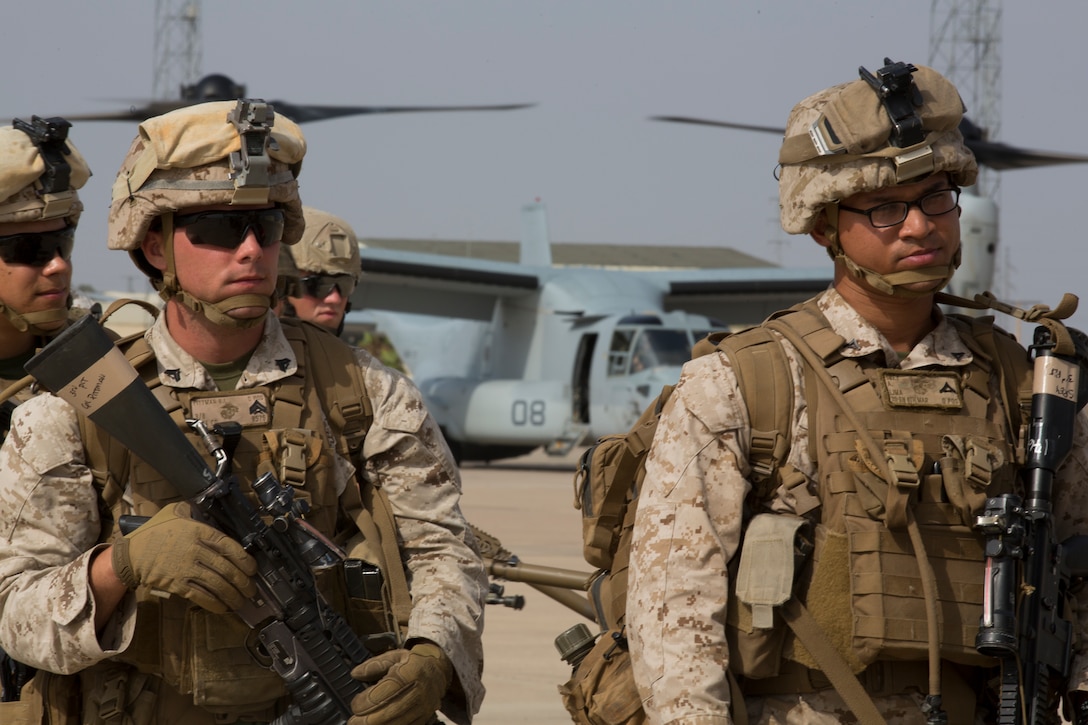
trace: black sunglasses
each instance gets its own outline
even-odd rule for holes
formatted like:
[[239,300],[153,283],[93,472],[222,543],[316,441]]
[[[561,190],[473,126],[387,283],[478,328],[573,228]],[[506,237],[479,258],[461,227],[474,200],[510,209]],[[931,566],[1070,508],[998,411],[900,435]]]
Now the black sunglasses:
[[229,250],[237,249],[252,229],[261,248],[266,248],[281,241],[285,224],[285,216],[282,209],[274,209],[228,211],[224,210],[198,212],[187,214],[174,214],[174,225],[176,229],[184,229],[189,241],[195,245],[207,245]]
[[7,264],[17,264],[43,268],[59,253],[63,260],[69,260],[73,249],[75,229],[70,226],[60,230],[44,232],[29,232],[4,236],[0,237],[0,260]]
[[356,282],[352,275],[346,274],[336,275],[308,275],[294,280],[292,291],[289,295],[295,297],[308,296],[323,300],[336,288],[342,298],[347,299],[353,292]]

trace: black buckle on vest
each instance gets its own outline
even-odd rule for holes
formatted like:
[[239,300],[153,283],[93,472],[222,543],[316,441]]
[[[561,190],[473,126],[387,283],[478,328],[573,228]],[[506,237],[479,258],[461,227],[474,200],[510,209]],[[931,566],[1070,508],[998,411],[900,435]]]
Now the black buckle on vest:
[[12,123],[13,127],[27,134],[38,149],[46,168],[39,180],[45,193],[49,194],[68,191],[71,168],[65,157],[71,153],[66,144],[68,133],[71,123],[60,117],[43,118],[33,115],[30,122],[15,118]]
[[876,71],[875,75],[862,66],[859,70],[860,77],[870,85],[880,98],[891,121],[893,130],[889,139],[891,145],[898,148],[905,148],[922,142],[925,138],[921,119],[915,109],[921,107],[922,103],[921,93],[913,83],[912,73],[918,70],[916,66],[901,62],[893,62],[887,56],[884,60],[885,65]]

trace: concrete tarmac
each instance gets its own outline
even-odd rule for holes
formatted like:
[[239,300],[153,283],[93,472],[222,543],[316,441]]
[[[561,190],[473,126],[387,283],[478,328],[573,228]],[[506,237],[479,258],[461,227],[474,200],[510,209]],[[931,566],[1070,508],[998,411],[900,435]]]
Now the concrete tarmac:
[[[582,555],[581,512],[574,508],[573,475],[582,449],[577,449],[566,457],[554,458],[538,452],[523,457],[489,464],[466,463],[462,469],[463,490],[462,510],[472,524],[500,540],[504,548],[528,564],[556,567],[589,574],[593,571]],[[573,625],[584,622],[594,633],[597,626],[581,615],[523,583],[503,582],[505,596],[522,595],[526,601],[521,610],[495,605],[486,606],[483,641],[485,653],[484,683],[488,691],[473,725],[561,725],[572,722],[560,700],[557,688],[570,677],[570,668],[560,657],[553,643],[556,636]]]

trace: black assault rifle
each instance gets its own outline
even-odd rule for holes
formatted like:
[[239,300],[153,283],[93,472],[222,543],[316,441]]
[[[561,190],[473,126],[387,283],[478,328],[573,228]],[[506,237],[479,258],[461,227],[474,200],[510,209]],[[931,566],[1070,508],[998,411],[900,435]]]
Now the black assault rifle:
[[351,670],[371,655],[346,622],[317,592],[312,567],[327,566],[336,549],[297,517],[305,509],[292,499],[292,492],[266,473],[253,483],[262,507],[258,508],[243,493],[230,469],[230,456],[217,441],[219,435],[231,436],[231,430],[209,429],[198,421],[190,421],[218,462],[214,474],[144,384],[125,357],[91,316],[84,317],[62,333],[26,364],[27,372],[160,472],[206,521],[236,539],[257,560],[257,594],[239,615],[256,632],[266,664],[282,678],[293,703],[274,725],[343,725],[351,715],[351,699],[366,688],[351,676]]
[[1071,450],[1075,417],[1086,401],[1088,349],[1083,334],[1060,326],[1038,326],[1031,349],[1035,362],[1030,424],[1027,439],[1025,464],[1021,470],[1024,498],[1009,493],[988,500],[974,527],[986,536],[986,569],[983,610],[975,646],[980,653],[1000,659],[999,725],[1040,725],[1057,721],[1058,698],[1064,695],[1070,671],[1074,633],[1066,603],[1074,582],[1088,574],[1088,535],[1079,535],[1057,542],[1052,507],[1052,491],[1055,473]]

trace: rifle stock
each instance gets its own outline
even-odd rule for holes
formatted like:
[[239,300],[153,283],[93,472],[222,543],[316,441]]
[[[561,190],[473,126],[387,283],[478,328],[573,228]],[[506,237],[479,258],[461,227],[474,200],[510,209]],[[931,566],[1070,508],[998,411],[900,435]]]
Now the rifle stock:
[[[290,492],[267,474],[254,483],[263,506],[259,508],[242,493],[234,476],[229,474],[229,459],[212,434],[224,434],[221,430],[210,431],[198,421],[191,421],[220,465],[214,473],[157,401],[124,356],[94,319],[88,315],[59,335],[25,366],[45,388],[55,393],[153,467],[212,524],[240,542],[258,563],[257,597],[238,615],[255,630],[274,670],[282,677],[293,703],[275,722],[279,725],[342,725],[351,715],[351,699],[365,687],[350,675],[352,668],[371,656],[343,618],[318,594],[311,565],[328,564],[329,550],[295,518],[303,510],[290,500]],[[272,517],[274,526],[265,524],[267,515]]]

